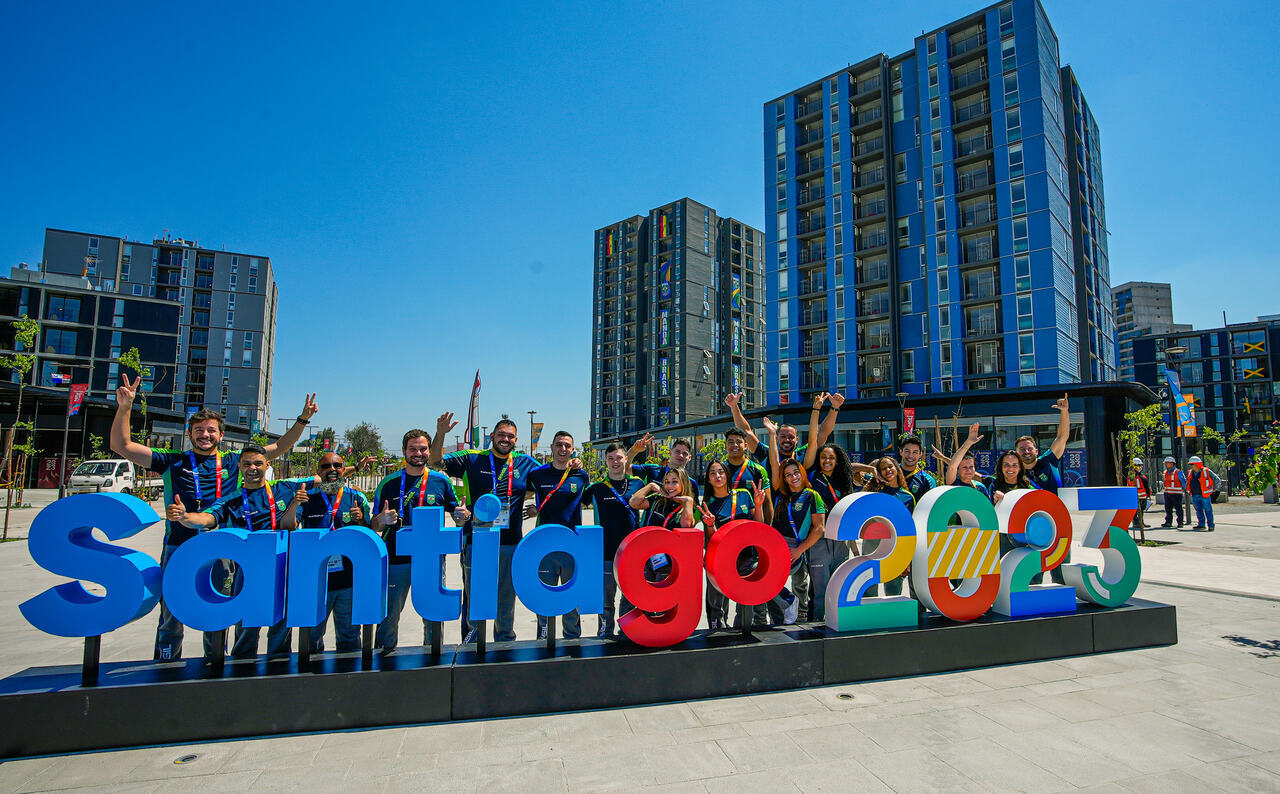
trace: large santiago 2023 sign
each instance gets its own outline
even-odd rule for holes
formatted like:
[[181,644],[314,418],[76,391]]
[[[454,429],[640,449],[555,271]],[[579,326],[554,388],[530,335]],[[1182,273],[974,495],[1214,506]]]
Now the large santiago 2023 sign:
[[[826,520],[827,538],[877,540],[871,553],[847,560],[836,571],[826,593],[827,627],[838,632],[918,626],[918,601],[904,597],[874,597],[872,586],[910,572],[912,588],[927,609],[957,622],[971,621],[991,610],[1014,618],[1075,611],[1078,599],[1108,608],[1126,604],[1138,586],[1142,566],[1136,545],[1125,529],[1137,511],[1134,488],[1096,487],[1011,492],[996,507],[972,487],[939,487],[924,495],[913,514],[896,499],[881,493],[856,493],[837,502]],[[262,628],[286,619],[289,627],[314,627],[324,618],[329,557],[345,555],[354,569],[353,623],[377,624],[387,615],[388,550],[378,534],[364,527],[266,532],[230,528],[201,533],[178,548],[163,571],[150,555],[94,539],[94,527],[114,542],[128,538],[160,519],[150,506],[134,497],[115,494],[88,494],[61,499],[42,510],[31,526],[28,546],[35,562],[51,572],[71,579],[19,605],[24,617],[39,630],[63,637],[104,635],[150,613],[163,593],[170,610],[185,626],[215,632],[238,623]],[[640,645],[663,648],[691,636],[702,618],[703,572],[733,602],[750,605],[768,602],[789,579],[790,552],[777,530],[753,520],[735,520],[705,541],[702,529],[638,528],[623,541],[613,562],[617,582],[635,609],[618,621],[623,633]],[[598,526],[541,525],[528,532],[515,550],[511,572],[517,597],[536,615],[599,614],[603,609],[603,529]],[[449,621],[461,618],[462,592],[443,586],[441,559],[462,552],[462,530],[446,526],[440,507],[416,507],[412,525],[398,531],[397,549],[411,556],[414,609],[426,620]],[[499,530],[477,526],[472,538],[470,619],[491,620],[497,616]],[[561,551],[574,557],[576,576],[562,586],[543,583],[537,573],[543,557]],[[1105,566],[1064,563],[1071,545],[1073,513],[1087,526],[1081,545],[1101,550]],[[218,559],[234,560],[245,573],[240,593],[227,597],[211,585],[211,572]],[[645,580],[644,563],[657,553],[673,560],[671,575],[659,583]],[[761,564],[745,577],[737,571],[738,554],[749,545],[758,549]],[[494,520],[498,499],[486,494],[475,507],[477,521]],[[1037,575],[1060,566],[1067,584],[1031,584]],[[1007,534],[1016,547],[1000,556],[1000,533]],[[101,583],[107,594],[91,594],[80,581]]]

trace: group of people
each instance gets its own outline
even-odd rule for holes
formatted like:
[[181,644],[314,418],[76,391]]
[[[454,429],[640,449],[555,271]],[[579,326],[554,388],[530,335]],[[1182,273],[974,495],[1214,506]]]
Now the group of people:
[[[198,530],[229,526],[258,531],[365,525],[383,536],[388,550],[388,612],[376,631],[375,646],[388,654],[399,645],[399,622],[412,585],[410,558],[397,552],[396,530],[412,524],[414,506],[441,506],[464,531],[462,637],[472,638],[475,628],[468,620],[472,509],[481,495],[494,494],[502,507],[494,524],[500,531],[497,611],[493,636],[498,642],[517,639],[511,561],[526,522],[582,526],[584,506],[603,529],[604,609],[598,620],[597,636],[614,637],[619,616],[633,609],[617,586],[612,563],[622,541],[638,527],[701,529],[708,540],[733,519],[751,518],[774,527],[792,550],[789,583],[766,605],[736,607],[708,580],[704,605],[710,629],[825,620],[825,591],[836,568],[852,554],[872,554],[878,540],[838,541],[824,536],[826,514],[842,497],[861,490],[890,494],[910,509],[940,481],[924,468],[925,449],[918,435],[900,435],[895,451],[865,463],[853,462],[844,448],[829,442],[844,398],[835,393],[815,397],[805,444],[795,426],[763,420],[764,441],[742,413],[739,394],[725,398],[735,424],[724,435],[724,457],[710,462],[696,482],[686,469],[694,451],[686,440],[675,439],[664,461],[647,461],[654,439],[648,434],[629,447],[615,442],[604,450],[605,474],[593,482],[575,454],[573,435],[561,430],[552,438],[550,461],[544,464],[517,450],[518,426],[505,417],[494,426],[488,448],[443,452],[444,440],[456,424],[448,411],[438,418],[434,434],[415,428],[402,436],[403,467],[383,477],[369,498],[346,479],[356,471],[336,452],[325,452],[313,477],[268,481],[268,463],[293,447],[318,407],[310,394],[295,424],[275,443],[222,452],[223,417],[212,410],[196,412],[188,421],[189,452],[152,449],[129,438],[130,409],[139,383],[126,380],[117,391],[118,408],[111,436],[112,449],[135,463],[164,475],[167,525],[161,565]],[[946,468],[942,484],[976,488],[996,504],[1011,490],[1032,489],[1058,490],[1062,483],[1060,467],[1070,431],[1066,396],[1053,405],[1061,417],[1054,440],[1044,452],[1026,435],[998,457],[994,473],[977,472],[972,448],[983,440],[976,423],[953,455],[933,451]],[[328,618],[333,617],[338,651],[359,650],[359,630],[351,624],[352,572],[343,557],[330,559],[326,619],[309,633],[312,652],[321,651]],[[157,659],[180,659],[183,627],[162,603],[154,654]],[[540,577],[550,585],[571,581],[575,559],[567,553],[552,553],[541,562]],[[236,627],[231,656],[252,657],[258,653],[258,628]],[[288,655],[292,635],[282,622],[267,629],[267,656]],[[670,573],[671,561],[657,554],[645,563],[645,577],[656,582]],[[569,612],[561,621],[564,638],[581,636],[581,616]],[[240,572],[233,568],[218,572],[227,595],[239,586]],[[737,560],[744,576],[759,563],[749,548]],[[886,595],[902,594],[906,575],[884,584]],[[423,621],[423,644],[429,645],[439,624]],[[213,653],[222,633],[205,634],[205,655]],[[544,638],[550,621],[539,616],[538,635]],[[464,500],[455,491],[454,479],[465,482]]]
[[[1214,532],[1213,494],[1220,486],[1217,476],[1205,466],[1201,457],[1192,455],[1188,460],[1189,469],[1185,471],[1178,468],[1176,459],[1172,456],[1166,456],[1163,461],[1162,492],[1164,496],[1165,516],[1160,528],[1174,528],[1173,522],[1176,516],[1176,528],[1181,529],[1191,521],[1191,508],[1195,510],[1196,522],[1192,529]],[[1144,460],[1135,456],[1130,463],[1132,467],[1126,484],[1136,489],[1140,506],[1134,518],[1133,529],[1146,529],[1144,514],[1155,494],[1148,476],[1143,473]]]

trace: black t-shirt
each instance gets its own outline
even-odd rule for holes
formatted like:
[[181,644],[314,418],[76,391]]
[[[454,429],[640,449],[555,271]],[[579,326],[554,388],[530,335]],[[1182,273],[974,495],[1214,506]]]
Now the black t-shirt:
[[581,505],[586,495],[590,481],[586,472],[580,469],[572,470],[558,470],[550,463],[531,471],[527,478],[527,485],[537,510],[536,524],[560,524],[574,529],[582,524]]
[[[440,506],[449,514],[459,506],[451,480],[443,474],[428,469],[424,471],[425,482],[417,475],[411,475],[402,469],[385,477],[375,491],[374,505],[379,512],[385,502],[401,515],[400,523],[390,527],[383,526],[382,530],[388,550],[389,564],[409,563],[412,559],[407,555],[397,555],[396,550],[396,534],[401,528],[412,525],[413,508],[419,506]],[[403,504],[400,498],[403,490]]]
[[604,560],[609,563],[613,560],[622,541],[639,526],[637,514],[629,505],[629,499],[645,485],[639,477],[629,477],[621,481],[608,479],[592,483],[587,490],[587,497],[593,504],[595,521],[604,529]]
[[1050,450],[1040,455],[1036,462],[1027,472],[1029,478],[1036,487],[1056,494],[1062,483],[1060,468],[1061,459]]
[[[299,528],[338,528],[346,526],[368,526],[371,519],[371,508],[367,499],[358,488],[344,487],[340,496],[327,494],[318,490],[309,491],[308,501],[299,508],[298,523]],[[344,557],[338,556],[329,560],[328,589],[332,591],[351,587],[353,583],[353,572],[350,564]],[[357,521],[353,515],[353,508],[359,508],[362,517]]]
[[822,499],[828,510],[832,509],[842,496],[847,495],[839,492],[824,473],[820,471],[815,471],[810,477],[811,486],[819,495]]

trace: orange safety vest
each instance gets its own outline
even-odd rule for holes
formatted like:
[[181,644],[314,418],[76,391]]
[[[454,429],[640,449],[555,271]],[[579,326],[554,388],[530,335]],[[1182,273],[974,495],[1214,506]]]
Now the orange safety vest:
[[1207,468],[1201,467],[1198,471],[1200,475],[1199,480],[1200,495],[1204,497],[1210,497],[1214,490],[1214,476]]
[[1175,467],[1174,469],[1167,469],[1164,473],[1164,492],[1171,494],[1182,494],[1184,490],[1183,481],[1181,478],[1182,472]]
[[1135,477],[1131,475],[1128,485],[1137,489],[1137,494],[1140,499],[1145,499],[1149,497],[1149,493],[1146,483],[1146,478],[1140,475]]

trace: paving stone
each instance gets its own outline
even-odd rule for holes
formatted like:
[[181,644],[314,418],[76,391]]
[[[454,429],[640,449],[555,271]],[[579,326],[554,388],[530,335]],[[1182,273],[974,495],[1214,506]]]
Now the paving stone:
[[736,767],[716,742],[704,742],[696,744],[675,746],[646,752],[645,756],[653,771],[655,783],[660,784],[684,782],[727,775],[736,771]]

